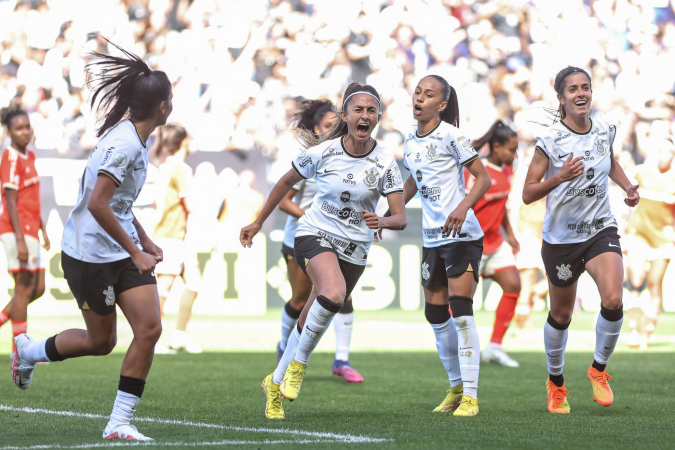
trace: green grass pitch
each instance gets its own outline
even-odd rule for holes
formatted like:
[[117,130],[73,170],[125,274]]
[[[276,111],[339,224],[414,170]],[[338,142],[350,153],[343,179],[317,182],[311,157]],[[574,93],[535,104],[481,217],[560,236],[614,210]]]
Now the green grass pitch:
[[[542,352],[512,353],[521,363],[521,369],[509,369],[486,364],[481,367],[479,393],[480,414],[474,418],[459,418],[430,412],[444,397],[448,382],[437,355],[432,352],[362,352],[353,354],[351,360],[367,379],[362,385],[347,385],[344,380],[331,376],[332,354],[318,353],[312,356],[300,397],[293,403],[284,402],[287,419],[273,422],[264,418],[264,396],[259,383],[275,366],[274,353],[214,353],[198,355],[157,356],[136,416],[207,423],[227,426],[218,428],[135,421],[140,430],[156,440],[152,448],[176,448],[199,445],[215,448],[399,449],[572,448],[673,448],[675,428],[672,374],[675,367],[672,353],[616,353],[609,366],[616,403],[607,409],[594,403],[586,372],[593,355],[584,351],[567,353],[565,371],[571,415],[550,415],[546,409],[545,379],[546,367]],[[87,448],[91,445],[110,446],[100,438],[114,399],[122,355],[114,354],[106,357],[86,358],[37,367],[31,389],[22,392],[14,386],[7,368],[0,384],[0,450],[20,448]],[[96,414],[91,418],[22,411],[23,408]],[[384,440],[379,442],[357,442],[346,434]]]

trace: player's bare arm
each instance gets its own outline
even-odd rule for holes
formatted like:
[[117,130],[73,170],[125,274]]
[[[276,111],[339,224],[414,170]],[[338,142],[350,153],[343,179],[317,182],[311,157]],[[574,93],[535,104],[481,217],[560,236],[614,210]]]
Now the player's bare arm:
[[610,148],[611,158],[611,166],[609,174],[610,179],[622,188],[626,192],[627,196],[624,201],[629,207],[634,207],[639,203],[640,197],[638,191],[639,185],[635,184],[632,184],[623,169],[615,158],[613,151],[613,147]]
[[508,210],[503,218],[501,225],[504,232],[506,236],[506,241],[512,248],[514,255],[520,251],[520,247],[519,243],[516,238],[510,223],[508,216]]
[[407,217],[403,195],[399,193],[388,195],[387,199],[391,215],[387,217],[379,217],[374,212],[362,211],[367,226],[371,229],[377,230],[379,229],[404,230],[407,225]]
[[302,178],[293,168],[284,175],[274,187],[271,192],[257,219],[251,224],[241,229],[240,241],[243,247],[252,246],[252,239],[258,232],[261,228],[264,222],[287,194]]
[[17,202],[18,196],[18,190],[5,187],[4,194],[6,201],[9,218],[16,237],[17,243],[18,259],[22,264],[26,264],[28,260],[28,250],[25,242],[23,230],[21,226],[18,210]]
[[149,237],[142,226],[133,213],[132,212],[133,218],[132,222],[137,232],[141,245],[145,252],[155,256],[157,263],[163,261],[163,253],[162,249],[153,242]]
[[292,188],[283,198],[279,204],[279,209],[283,212],[296,218],[302,217],[306,212],[296,203],[293,200],[298,191]]
[[476,158],[464,167],[476,178],[473,188],[460,203],[454,211],[449,215],[443,228],[443,233],[454,237],[460,233],[462,225],[465,221],[467,212],[487,191],[491,184],[490,177],[480,158]]
[[42,234],[44,242],[43,247],[45,250],[49,251],[51,247],[50,241],[47,234],[46,226],[43,220],[41,218],[40,221],[40,227]]
[[542,179],[548,168],[548,160],[541,151],[535,151],[534,155],[527,174],[523,191],[523,202],[528,205],[546,196],[557,187],[564,182],[572,180],[583,174],[584,170],[583,157],[573,158],[572,153],[567,159],[558,173],[544,181]]

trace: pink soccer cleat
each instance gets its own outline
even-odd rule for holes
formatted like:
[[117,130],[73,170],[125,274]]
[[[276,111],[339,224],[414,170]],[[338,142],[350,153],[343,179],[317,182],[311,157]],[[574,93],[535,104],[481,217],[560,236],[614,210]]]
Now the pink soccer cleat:
[[356,371],[356,370],[352,368],[348,361],[335,360],[332,366],[332,371],[333,375],[338,376],[343,376],[348,383],[362,383],[364,380],[363,376]]

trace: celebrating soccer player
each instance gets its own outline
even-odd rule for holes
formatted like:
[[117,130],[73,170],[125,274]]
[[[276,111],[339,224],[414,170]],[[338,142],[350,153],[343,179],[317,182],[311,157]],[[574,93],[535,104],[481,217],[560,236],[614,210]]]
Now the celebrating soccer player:
[[170,81],[164,72],[151,70],[141,59],[115,45],[126,57],[115,57],[97,53],[92,54],[99,59],[87,67],[94,86],[92,107],[100,97],[99,111],[103,112],[103,122],[97,133],[101,138],[89,158],[82,178],[77,202],[64,228],[62,262],[65,277],[85,320],[87,330],[71,329],[37,342],[24,333],[15,338],[17,352],[11,369],[18,388],[26,389],[30,386],[36,362],[59,361],[69,358],[110,353],[116,344],[116,304],[121,308],[133,331],[134,337],[122,365],[118,390],[110,419],[103,433],[103,438],[146,441],[151,439],[138,432],[130,422],[145,387],[145,381],[152,363],[154,347],[161,333],[161,324],[158,295],[154,273],[155,265],[163,259],[162,250],[150,240],[132,213],[132,207],[144,184],[147,172],[147,141],[154,128],[165,124],[172,110],[172,89]]
[[[380,94],[371,86],[351,83],[344,93],[341,113],[331,133],[317,138],[306,134],[304,141],[311,145],[293,162],[292,167],[275,186],[256,221],[241,230],[240,238],[242,245],[249,246],[264,222],[278,204],[301,179],[316,178],[317,192],[311,206],[300,219],[294,241],[294,256],[299,266],[312,282],[313,289],[287,344],[276,370],[265,378],[262,385],[267,397],[265,415],[271,419],[284,418],[282,396],[291,401],[297,399],[310,355],[335,316],[343,306],[364,270],[370,245],[378,228],[401,230],[408,224],[402,194],[402,180],[393,152],[382,147],[370,135],[381,118]],[[381,196],[386,196],[392,215],[386,218],[379,217],[374,213],[377,202]]]
[[616,220],[611,211],[608,195],[608,176],[627,193],[626,204],[633,207],[639,202],[638,185],[632,185],[614,157],[612,145],[616,134],[615,126],[590,117],[592,93],[590,76],[582,69],[568,66],[557,74],[554,85],[560,105],[557,114],[558,120],[537,138],[537,150],[530,165],[523,192],[523,201],[528,204],[547,196],[547,206],[543,230],[542,256],[550,286],[550,312],[544,328],[544,337],[549,377],[546,383],[549,413],[566,413],[570,411],[563,375],[564,355],[569,326],[576,296],[578,278],[586,269],[597,285],[601,298],[601,309],[596,328],[596,347],[593,361],[586,374],[591,383],[595,401],[604,406],[612,405],[613,394],[608,382],[611,378],[604,369],[618,341],[623,318],[622,292],[623,266]]
[[[502,341],[514,314],[521,288],[520,278],[514,255],[519,252],[519,245],[506,213],[506,204],[511,188],[511,175],[504,171],[504,166],[512,166],[518,146],[517,134],[501,121],[497,120],[484,136],[472,142],[474,148],[479,149],[488,144],[489,154],[484,163],[491,180],[491,185],[487,192],[476,204],[473,209],[484,233],[483,252],[480,267],[480,274],[485,278],[491,278],[503,289],[503,294],[497,307],[491,340],[481,353],[481,360],[487,362],[495,362],[506,367],[519,367],[518,362],[511,358],[502,348]],[[475,178],[469,174],[467,178],[467,192],[472,189]],[[504,229],[507,239],[502,236],[500,228]]]
[[[288,277],[292,290],[292,297],[286,304],[282,312],[282,336],[277,348],[277,361],[281,359],[291,332],[296,325],[302,310],[309,297],[312,287],[310,279],[305,275],[295,259],[293,247],[299,219],[311,205],[317,190],[316,180],[310,178],[297,183],[282,200],[278,208],[288,214],[284,230],[284,238],[282,244],[282,253],[287,265]],[[352,368],[348,360],[354,315],[351,295],[334,319],[337,349],[332,371],[335,376],[343,376],[348,383],[359,383],[364,381],[362,375]],[[306,135],[310,133],[313,140],[329,133],[337,118],[329,100],[310,100],[300,105],[293,118],[299,133]]]
[[[489,175],[469,141],[459,129],[459,111],[456,91],[441,76],[431,75],[420,80],[413,93],[413,115],[418,125],[405,137],[404,152],[404,164],[411,173],[404,186],[404,198],[406,203],[419,191],[422,198],[423,230],[422,284],[425,298],[425,315],[434,331],[439,355],[450,381],[450,388],[445,399],[434,412],[452,412],[456,416],[475,416],[479,412],[477,396],[480,356],[479,339],[473,316],[472,299],[477,285],[483,248],[483,233],[472,207],[486,192],[491,184]],[[470,193],[465,194],[464,166],[476,180]],[[451,318],[448,304],[453,312]]]
[[[40,179],[35,167],[35,154],[26,148],[34,136],[27,112],[15,107],[0,110],[0,123],[5,126],[12,145],[4,150],[0,162],[0,181],[3,189],[2,206],[0,213],[0,239],[4,246],[7,258],[9,272],[13,275],[15,282],[14,296],[0,313],[0,326],[11,319],[14,338],[27,331],[27,305],[40,297],[45,293],[45,258],[40,249],[38,231],[42,230],[45,251],[50,249],[50,243],[41,217],[40,192]],[[10,361],[13,361],[15,348],[14,342]]]

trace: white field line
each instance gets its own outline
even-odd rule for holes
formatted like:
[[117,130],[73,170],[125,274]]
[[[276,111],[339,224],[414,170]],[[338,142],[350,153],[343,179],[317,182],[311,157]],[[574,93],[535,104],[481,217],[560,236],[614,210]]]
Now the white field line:
[[[152,418],[153,417],[136,417],[132,420],[136,422],[156,423],[160,424],[188,426],[189,427],[219,429],[224,430],[259,433],[284,434],[299,436],[305,436],[351,443],[377,443],[390,441],[389,439],[375,438],[367,436],[358,436],[347,434],[341,434],[325,432],[316,432],[290,429],[260,428],[233,426],[181,420]],[[0,404],[0,411],[6,411],[45,414],[67,417],[73,417],[93,419],[107,419],[110,417],[99,414],[82,413],[70,411],[58,411],[54,410],[23,407],[16,407]],[[1,450],[6,447],[0,447]]]
[[342,443],[345,441],[333,440],[319,440],[268,440],[258,441],[236,440],[228,440],[208,442],[137,442],[123,441],[117,442],[111,441],[104,443],[98,443],[71,445],[48,444],[28,446],[23,447],[19,446],[6,446],[0,447],[0,450],[37,450],[60,449],[82,449],[97,448],[120,447],[137,446],[150,447],[154,446],[171,447],[205,447],[235,445],[258,445],[281,444],[305,444],[328,443]]

